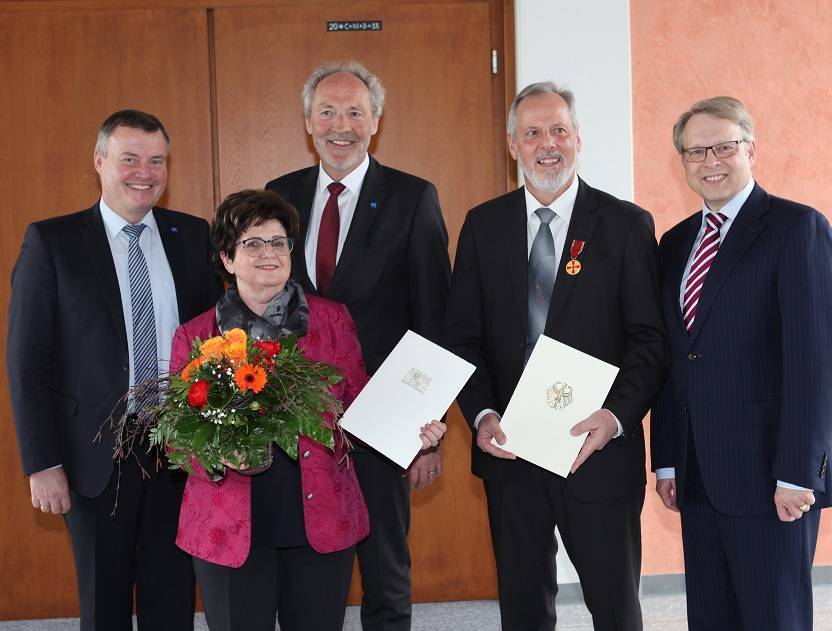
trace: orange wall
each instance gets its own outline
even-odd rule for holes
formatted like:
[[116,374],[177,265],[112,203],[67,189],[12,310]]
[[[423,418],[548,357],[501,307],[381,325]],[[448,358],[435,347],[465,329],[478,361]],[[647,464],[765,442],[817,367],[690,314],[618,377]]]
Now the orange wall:
[[[832,185],[829,180],[829,165],[832,161],[832,38],[828,35],[832,17],[832,3],[775,0],[630,0],[631,18],[635,201],[654,213],[658,235],[698,209],[701,201],[688,189],[671,138],[671,128],[678,116],[698,99],[719,95],[731,95],[743,100],[755,120],[758,155],[754,170],[756,180],[770,192],[812,205],[832,219]],[[643,515],[644,574],[678,573],[683,571],[678,517],[663,508],[653,492],[649,492]],[[832,565],[832,509],[823,514],[815,564]]]

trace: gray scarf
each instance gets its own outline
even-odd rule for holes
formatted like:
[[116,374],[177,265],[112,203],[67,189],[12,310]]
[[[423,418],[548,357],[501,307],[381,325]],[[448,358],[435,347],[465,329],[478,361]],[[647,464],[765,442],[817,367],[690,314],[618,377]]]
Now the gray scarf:
[[236,286],[229,287],[216,305],[216,318],[219,329],[224,333],[235,328],[242,328],[249,337],[257,339],[275,339],[287,336],[303,337],[306,333],[308,326],[308,303],[300,284],[289,278],[284,289],[272,298],[262,316],[259,316],[250,310],[240,297]]

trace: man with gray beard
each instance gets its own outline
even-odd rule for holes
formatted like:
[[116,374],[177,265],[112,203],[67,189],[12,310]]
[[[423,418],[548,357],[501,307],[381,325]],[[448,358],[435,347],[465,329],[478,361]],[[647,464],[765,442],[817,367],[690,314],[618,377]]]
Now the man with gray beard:
[[[643,629],[638,594],[641,558],[640,517],[645,491],[644,442],[641,421],[660,391],[667,370],[668,348],[659,299],[656,244],[652,217],[644,210],[591,187],[575,175],[581,142],[572,93],[548,82],[529,85],[513,100],[508,117],[508,148],[524,173],[526,186],[470,210],[461,231],[443,337],[444,346],[476,365],[476,372],[457,399],[473,432],[472,471],[484,480],[497,573],[503,631],[552,631],[556,625],[556,525],[578,574],[595,630],[626,631]],[[601,408],[569,430],[573,436],[588,435],[566,479],[531,464],[500,448],[507,439],[499,423],[540,333],[621,368]]]

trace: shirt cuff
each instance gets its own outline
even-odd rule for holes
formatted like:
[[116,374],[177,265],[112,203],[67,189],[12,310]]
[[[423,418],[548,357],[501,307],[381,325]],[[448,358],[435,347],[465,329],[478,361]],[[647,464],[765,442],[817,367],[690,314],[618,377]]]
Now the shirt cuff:
[[604,408],[604,410],[612,416],[616,423],[617,427],[617,431],[612,438],[617,438],[623,435],[623,427],[616,415],[612,411],[608,409]]
[[477,415],[474,421],[473,426],[476,431],[481,420],[485,415],[490,413],[496,415],[500,420],[500,416],[494,409],[484,409]]
[[657,480],[668,479],[675,479],[675,467],[666,467],[664,468],[659,468],[655,470]]
[[810,489],[778,480],[777,483],[777,487],[794,490],[806,491],[810,491],[814,492],[813,489]]

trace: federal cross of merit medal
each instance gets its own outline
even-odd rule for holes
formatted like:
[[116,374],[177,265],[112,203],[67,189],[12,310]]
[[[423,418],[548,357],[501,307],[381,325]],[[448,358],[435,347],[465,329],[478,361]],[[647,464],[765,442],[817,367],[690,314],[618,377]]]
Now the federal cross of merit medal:
[[582,269],[582,265],[578,258],[583,251],[585,244],[585,240],[573,240],[570,249],[570,260],[566,263],[565,268],[567,274],[573,276],[578,274]]

